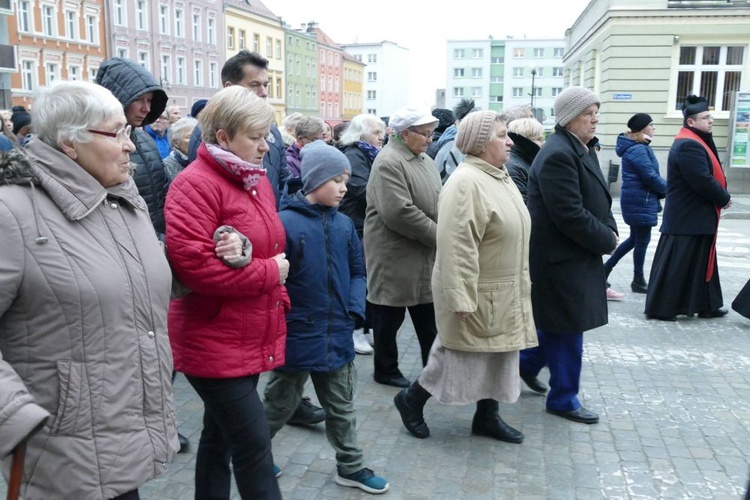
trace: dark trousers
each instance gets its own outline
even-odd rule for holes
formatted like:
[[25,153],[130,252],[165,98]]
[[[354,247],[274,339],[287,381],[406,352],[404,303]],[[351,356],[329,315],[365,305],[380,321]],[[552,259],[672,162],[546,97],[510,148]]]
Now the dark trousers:
[[[397,333],[404,321],[407,307],[396,307],[372,304],[372,316],[374,340],[374,376],[376,380],[382,380],[402,376],[398,366],[398,351],[396,339]],[[434,308],[432,303],[408,306],[409,314],[415,329],[420,346],[423,367],[426,366],[429,356],[429,352],[437,335],[437,331]]]
[[198,447],[195,478],[196,500],[229,499],[231,480],[229,463],[231,459],[235,480],[242,499],[281,499],[281,495],[273,469],[270,432],[263,407],[257,392],[258,375],[227,379],[212,379],[187,376],[188,380],[203,401],[205,407],[202,431]]
[[581,405],[577,396],[579,390],[583,348],[583,332],[569,333],[555,333],[537,330],[539,345],[533,348],[522,350],[520,354],[520,372],[535,377],[544,366],[548,366],[550,373],[549,385],[550,389],[546,402],[547,408],[559,411],[570,411],[578,409]]
[[139,492],[137,489],[112,498],[111,500],[140,500]]
[[620,244],[612,255],[605,264],[605,268],[610,272],[622,258],[633,249],[634,277],[644,277],[644,268],[645,256],[651,237],[652,226],[630,226],[630,234],[628,238]]

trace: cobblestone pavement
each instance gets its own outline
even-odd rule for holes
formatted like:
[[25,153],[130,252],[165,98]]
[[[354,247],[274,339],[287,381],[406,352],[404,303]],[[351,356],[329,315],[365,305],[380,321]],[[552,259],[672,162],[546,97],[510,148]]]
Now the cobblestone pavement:
[[[391,487],[386,497],[396,499],[689,499],[740,499],[747,483],[750,458],[750,322],[732,311],[723,319],[680,318],[675,322],[647,321],[642,313],[645,296],[629,293],[633,258],[626,256],[610,276],[614,287],[627,293],[623,301],[610,303],[610,325],[586,333],[581,398],[586,407],[601,414],[599,425],[575,424],[544,413],[544,398],[524,388],[517,405],[501,405],[502,418],[525,434],[524,444],[514,445],[469,435],[473,407],[448,407],[429,400],[424,413],[433,435],[422,441],[406,433],[391,400],[398,390],[372,382],[371,357],[358,356],[359,384],[357,399],[359,440],[365,451],[367,465],[390,481]],[[279,482],[285,499],[360,499],[370,495],[334,484],[335,459],[321,425],[313,430],[285,427],[274,440],[275,461],[284,470]],[[142,487],[143,499],[192,499],[195,452],[201,429],[202,404],[181,375],[174,386],[180,431],[191,438],[191,452],[177,456],[168,474]],[[750,276],[750,226],[746,220],[723,219],[718,240],[719,266],[726,307]],[[420,373],[419,350],[411,324],[406,324],[400,334],[401,367],[407,377],[413,380]],[[650,263],[659,235],[655,230],[646,263]],[[619,218],[621,232],[628,230]]]

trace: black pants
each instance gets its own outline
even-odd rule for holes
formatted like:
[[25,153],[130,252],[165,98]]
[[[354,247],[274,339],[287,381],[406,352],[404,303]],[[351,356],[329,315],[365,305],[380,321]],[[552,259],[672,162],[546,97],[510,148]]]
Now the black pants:
[[188,380],[204,402],[203,428],[199,442],[195,469],[195,499],[229,499],[231,481],[229,464],[231,459],[235,479],[241,499],[266,500],[281,500],[281,495],[273,469],[273,460],[271,452],[271,437],[263,406],[257,393],[258,375],[227,379],[212,379],[187,376]]
[[[398,366],[398,351],[396,339],[397,334],[404,321],[407,307],[396,307],[372,304],[372,316],[374,340],[374,376],[376,380],[383,380],[403,375]],[[420,346],[423,367],[427,364],[430,350],[437,335],[434,308],[432,303],[408,306],[410,317],[414,326]]]
[[113,498],[112,500],[140,500],[139,491],[136,489]]

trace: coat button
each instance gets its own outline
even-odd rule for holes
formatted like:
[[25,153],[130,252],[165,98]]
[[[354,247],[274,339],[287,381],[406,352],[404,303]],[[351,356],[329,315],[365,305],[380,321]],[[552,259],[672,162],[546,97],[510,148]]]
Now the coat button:
[[275,305],[278,306],[279,306],[280,302],[278,301],[277,300]]
[[276,243],[275,242],[274,247],[275,250],[278,249],[278,243]]
[[149,331],[148,333],[147,331],[147,335],[151,338],[152,338],[156,335],[155,334],[153,331]]
[[272,356],[270,356],[269,359],[270,362],[273,362],[274,361],[274,357]]
[[118,208],[118,207],[117,203],[111,203],[110,206],[110,208],[114,210]]

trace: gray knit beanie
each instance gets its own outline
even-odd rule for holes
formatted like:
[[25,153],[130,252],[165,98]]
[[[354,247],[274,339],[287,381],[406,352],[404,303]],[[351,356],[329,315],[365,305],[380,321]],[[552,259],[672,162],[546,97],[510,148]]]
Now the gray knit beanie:
[[571,86],[562,91],[555,99],[554,104],[555,116],[558,124],[564,127],[593,104],[599,106],[602,104],[596,94],[586,88],[578,86]]
[[303,184],[303,192],[310,193],[329,180],[351,170],[350,164],[346,156],[336,148],[327,144],[322,140],[317,140],[304,146],[300,151],[301,159],[301,177]]
[[496,112],[492,111],[482,111],[468,114],[459,124],[458,131],[455,142],[456,146],[460,152],[466,155],[478,155],[485,151],[486,144],[491,138],[494,128],[494,124],[498,116]]

